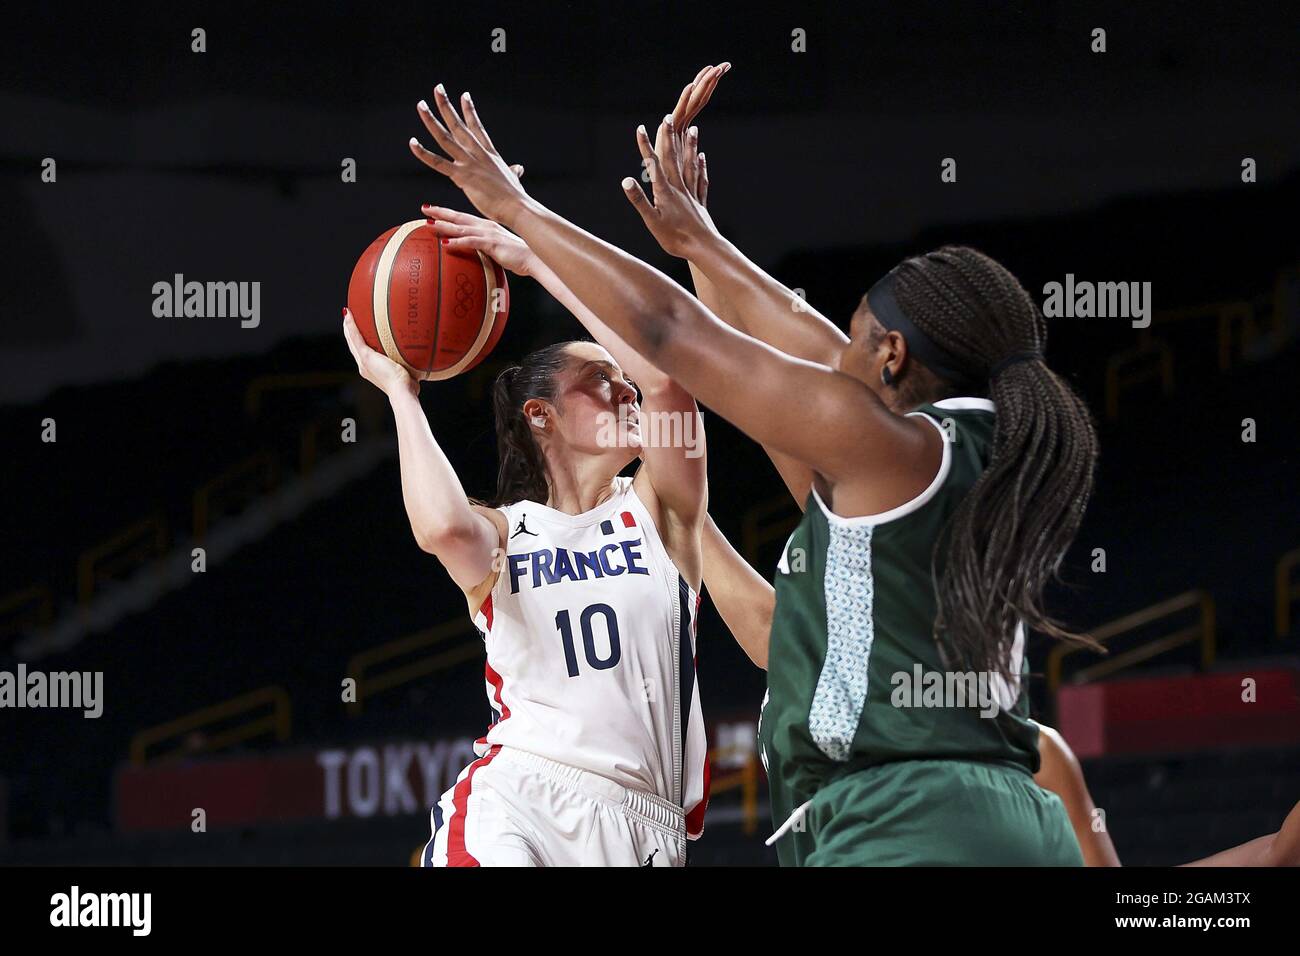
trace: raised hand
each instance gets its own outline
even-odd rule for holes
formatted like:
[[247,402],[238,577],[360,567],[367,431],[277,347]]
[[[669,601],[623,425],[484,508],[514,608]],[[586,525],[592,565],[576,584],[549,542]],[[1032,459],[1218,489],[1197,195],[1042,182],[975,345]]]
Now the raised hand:
[[445,237],[448,248],[474,250],[484,253],[512,273],[522,276],[534,275],[538,260],[524,241],[498,223],[467,213],[443,207],[426,204],[420,208],[439,235]]
[[[692,145],[679,146],[680,141],[671,114],[664,118],[657,135],[659,154],[652,146],[644,126],[637,127],[637,143],[652,184],[653,204],[636,180],[628,176],[622,183],[625,194],[662,248],[671,255],[689,259],[700,245],[720,236],[700,198],[701,185],[707,194],[707,175]],[[683,152],[689,156],[691,169],[689,178],[683,166]]]
[[674,128],[680,131],[687,130],[698,114],[709,101],[721,77],[730,71],[731,66],[728,61],[716,66],[706,66],[700,70],[696,77],[684,87],[672,114]]
[[423,100],[417,105],[420,118],[438,146],[446,153],[446,158],[427,149],[414,137],[409,142],[412,153],[427,166],[451,179],[477,209],[490,219],[506,222],[511,213],[521,207],[527,196],[515,171],[502,160],[478,116],[469,93],[462,94],[463,122],[440,84],[434,90],[435,103],[439,116],[435,116],[428,104]]
[[[701,205],[706,205],[707,191],[707,172],[704,155],[698,150],[699,130],[691,124],[709,101],[719,81],[731,68],[729,61],[715,66],[707,66],[701,69],[695,78],[685,86],[672,113],[672,124],[677,136],[677,147],[681,156],[683,179],[688,189]],[[655,149],[662,163],[666,160],[662,135],[657,138]]]

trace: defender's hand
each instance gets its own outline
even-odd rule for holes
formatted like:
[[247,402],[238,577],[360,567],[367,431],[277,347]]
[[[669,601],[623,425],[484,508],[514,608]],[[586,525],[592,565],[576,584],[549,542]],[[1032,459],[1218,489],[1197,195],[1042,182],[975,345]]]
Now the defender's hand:
[[637,128],[637,143],[652,184],[653,204],[646,196],[639,183],[629,176],[622,183],[625,194],[663,249],[671,255],[689,259],[700,245],[720,238],[709,214],[696,195],[701,178],[697,171],[687,184],[676,134],[670,115],[665,117],[657,136],[663,154],[662,159],[652,147],[644,126]]
[[520,183],[518,175],[503,161],[478,117],[469,93],[462,94],[463,122],[440,84],[434,90],[435,105],[442,123],[424,100],[420,102],[418,111],[422,121],[437,144],[448,156],[444,157],[425,148],[413,137],[410,141],[410,149],[421,162],[452,180],[478,210],[490,219],[507,223],[511,214],[521,207],[527,196]]

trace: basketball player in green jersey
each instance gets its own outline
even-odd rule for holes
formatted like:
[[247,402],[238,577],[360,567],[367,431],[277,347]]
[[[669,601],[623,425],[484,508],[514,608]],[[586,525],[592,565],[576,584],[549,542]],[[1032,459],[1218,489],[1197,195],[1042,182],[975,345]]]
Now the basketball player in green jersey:
[[[731,545],[709,517],[702,535],[705,585],[714,604],[734,638],[755,664],[766,670],[775,598],[774,589]],[[1106,828],[1096,826],[1097,811],[1078,760],[1061,733],[1040,723],[1037,736],[1040,765],[1033,779],[1040,786],[1057,795],[1063,802],[1086,867],[1109,867],[1122,865]],[[1183,866],[1300,866],[1300,803],[1296,803],[1277,831]],[[813,849],[806,827],[794,827],[777,842],[779,860],[788,866],[804,858]],[[779,779],[772,778],[773,800],[789,802]]]
[[[762,737],[765,755],[794,823],[807,822],[807,864],[1079,864],[1080,854],[1061,803],[1032,782],[1039,754],[1021,683],[1025,629],[1079,640],[1048,616],[1042,592],[1072,540],[1091,489],[1097,442],[1085,406],[1043,360],[1046,322],[1027,293],[1006,269],[972,249],[950,247],[907,260],[874,286],[853,315],[848,336],[755,266],[718,234],[697,194],[704,163],[690,158],[688,133],[668,115],[656,136],[662,160],[643,127],[636,138],[654,189],[653,205],[633,178],[624,181],[625,193],[663,248],[686,259],[708,284],[698,289],[713,311],[660,272],[582,230],[529,196],[494,147],[467,94],[457,111],[440,86],[421,118],[442,154],[411,144],[417,159],[454,182],[483,214],[515,232],[628,345],[780,458],[784,478],[806,503],[806,517],[790,541],[778,576]],[[899,676],[969,675],[981,690],[974,702],[897,693]]]

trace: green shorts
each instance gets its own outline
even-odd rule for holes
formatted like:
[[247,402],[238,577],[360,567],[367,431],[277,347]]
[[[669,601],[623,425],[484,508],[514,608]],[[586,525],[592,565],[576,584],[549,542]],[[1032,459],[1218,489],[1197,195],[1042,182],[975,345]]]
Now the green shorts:
[[1002,765],[951,760],[921,760],[890,763],[847,774],[820,789],[806,814],[810,851],[803,863],[810,866],[1078,866],[1084,861],[1060,797],[1039,787],[1025,770]]

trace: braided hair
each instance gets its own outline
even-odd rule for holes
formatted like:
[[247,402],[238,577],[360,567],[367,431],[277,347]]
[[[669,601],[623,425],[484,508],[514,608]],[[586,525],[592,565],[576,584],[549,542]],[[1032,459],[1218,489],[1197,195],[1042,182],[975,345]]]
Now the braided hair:
[[934,632],[969,667],[1014,678],[1008,671],[1017,622],[1057,639],[1098,647],[1090,638],[1067,629],[1048,614],[1042,596],[1049,579],[1058,578],[1063,556],[1075,537],[1092,490],[1098,446],[1091,415],[1080,397],[1042,361],[1047,321],[1020,282],[1001,264],[970,247],[948,246],[907,260],[895,270],[894,296],[911,321],[930,340],[959,361],[963,382],[933,377],[942,395],[986,393],[997,409],[990,462],[957,509],[931,556],[936,572],[939,611]]

